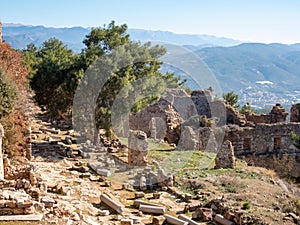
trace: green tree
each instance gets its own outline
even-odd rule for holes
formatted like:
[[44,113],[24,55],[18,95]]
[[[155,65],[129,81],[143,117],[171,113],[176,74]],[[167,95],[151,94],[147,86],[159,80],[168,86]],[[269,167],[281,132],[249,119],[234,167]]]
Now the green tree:
[[240,106],[236,103],[238,103],[238,95],[236,94],[232,91],[224,94],[222,95],[224,96],[222,96],[225,101],[232,106],[236,108],[237,108]]
[[243,105],[241,109],[240,108],[240,113],[244,113],[242,114],[249,113],[254,113],[255,111],[254,110],[248,102],[244,105]]
[[4,74],[4,72],[0,70],[0,119],[12,113],[13,107],[14,109],[14,104],[17,98],[17,91],[15,85],[10,82]]
[[290,135],[292,140],[294,141],[294,145],[299,149],[300,149],[300,136],[298,135],[293,131],[292,131]]
[[75,62],[78,57],[61,42],[57,39],[53,38],[44,42],[41,48],[37,50],[33,48],[27,49],[24,55],[33,61],[33,66],[30,84],[35,93],[35,99],[38,104],[46,108],[53,116],[57,116],[69,110],[72,104],[72,92],[74,92],[76,85],[72,84],[77,77],[80,74],[75,66]]
[[22,52],[23,63],[26,68],[28,72],[28,78],[31,79],[32,79],[35,74],[36,74],[37,70],[37,66],[39,62],[39,57],[38,59],[37,54],[38,48],[32,43],[27,45],[26,49],[23,49]]
[[[83,42],[86,46],[81,57],[81,62],[85,62],[85,68],[90,65],[92,61],[100,57],[100,60],[107,60],[106,67],[110,64],[110,68],[116,68],[118,63],[118,58],[126,58],[126,62],[123,68],[120,69],[112,74],[101,90],[97,100],[96,115],[96,124],[97,128],[104,128],[107,132],[107,136],[112,136],[111,127],[111,120],[112,106],[119,92],[127,85],[137,80],[147,77],[159,77],[169,81],[169,83],[178,84],[179,79],[175,78],[173,74],[162,74],[159,70],[162,62],[157,59],[166,53],[166,49],[160,46],[151,46],[151,43],[142,44],[138,42],[134,42],[129,39],[129,36],[126,32],[128,26],[124,24],[119,26],[113,21],[106,27],[93,29]],[[137,111],[157,100],[159,96],[151,96],[137,102],[133,107],[131,111]],[[106,55],[110,55],[113,49],[117,49],[118,54],[117,58],[113,61],[105,57]],[[138,87],[146,91],[143,87],[152,86],[148,83],[145,83]],[[122,93],[126,96],[130,96],[131,91],[130,87],[126,93]],[[154,78],[153,82],[153,86],[157,85]],[[138,57],[139,61],[135,61]],[[147,81],[151,82],[151,79]]]

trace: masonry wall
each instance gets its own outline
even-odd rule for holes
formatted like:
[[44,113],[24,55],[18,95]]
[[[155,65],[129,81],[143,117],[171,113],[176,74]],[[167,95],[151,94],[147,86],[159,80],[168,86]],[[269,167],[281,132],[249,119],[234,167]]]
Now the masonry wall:
[[275,170],[282,175],[286,175],[290,174],[291,176],[300,177],[300,150],[294,146],[294,142],[291,138],[291,132],[294,132],[298,135],[300,135],[300,123],[278,123],[276,124],[256,124],[256,126],[251,128],[249,127],[242,128],[237,126],[228,126],[225,138],[231,141],[234,147],[235,155],[238,157],[243,159],[250,165],[260,166]]

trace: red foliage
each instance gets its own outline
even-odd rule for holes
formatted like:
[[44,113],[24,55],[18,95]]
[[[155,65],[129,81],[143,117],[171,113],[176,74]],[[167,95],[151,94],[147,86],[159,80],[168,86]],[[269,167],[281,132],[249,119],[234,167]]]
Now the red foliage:
[[0,70],[3,71],[6,78],[12,81],[18,91],[19,94],[17,102],[15,104],[16,106],[14,112],[7,116],[1,119],[0,123],[1,122],[4,127],[5,131],[4,146],[4,151],[11,154],[12,156],[17,155],[30,157],[28,154],[28,138],[30,134],[28,132],[28,122],[25,118],[25,114],[26,106],[28,106],[27,83],[27,76],[28,72],[23,64],[22,58],[22,54],[13,49],[8,44],[4,43],[0,43]]
[[6,43],[0,43],[0,69],[4,71],[7,77],[13,81],[17,86],[20,91],[24,91],[26,90],[27,82],[27,75],[28,73],[26,69],[22,64],[23,64],[22,55],[18,52],[10,47],[10,45]]

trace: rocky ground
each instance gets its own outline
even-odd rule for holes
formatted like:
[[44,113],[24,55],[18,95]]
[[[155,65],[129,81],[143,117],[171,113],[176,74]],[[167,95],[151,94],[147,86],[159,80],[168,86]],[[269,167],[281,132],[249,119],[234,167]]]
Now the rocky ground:
[[[166,217],[169,224],[186,224],[181,221],[173,221],[179,215],[194,218],[196,222],[189,222],[189,224],[235,224],[276,224],[298,224],[299,219],[298,215],[300,207],[299,192],[297,185],[289,183],[278,178],[274,172],[259,167],[247,167],[243,162],[238,162],[237,168],[216,170],[212,169],[206,164],[204,169],[198,168],[200,154],[191,159],[185,167],[174,169],[174,187],[159,187],[155,190],[150,190],[139,185],[134,189],[134,177],[141,171],[135,170],[126,170],[114,169],[119,162],[117,158],[126,159],[126,151],[120,152],[109,149],[114,156],[109,160],[110,171],[114,171],[114,175],[107,177],[102,174],[106,171],[101,169],[97,163],[101,159],[88,155],[91,158],[82,158],[79,150],[83,147],[75,142],[76,137],[71,130],[70,123],[55,121],[48,121],[46,116],[38,110],[32,124],[32,151],[33,157],[29,163],[33,169],[36,178],[40,183],[40,198],[34,205],[36,213],[43,214],[43,219],[38,222],[0,222],[0,224],[133,224],[166,224]],[[149,154],[153,159],[158,160],[171,156],[169,151],[160,151]],[[111,206],[103,203],[105,196],[122,209],[118,212],[118,207],[113,210]],[[146,212],[149,204],[155,209],[149,207],[151,212]],[[176,152],[177,159],[180,163],[180,155]],[[107,152],[102,152],[102,156],[107,156]]]

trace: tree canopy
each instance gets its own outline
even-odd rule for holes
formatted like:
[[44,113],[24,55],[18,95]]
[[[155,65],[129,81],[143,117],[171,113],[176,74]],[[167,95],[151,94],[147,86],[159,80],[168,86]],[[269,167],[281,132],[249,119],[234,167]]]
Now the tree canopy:
[[225,101],[232,106],[236,108],[237,108],[240,106],[236,103],[238,103],[238,95],[236,94],[232,91],[224,94],[222,95],[224,96],[222,96]]
[[[178,84],[180,79],[174,77],[173,74],[162,74],[159,70],[162,63],[159,58],[167,52],[163,47],[157,45],[153,46],[149,43],[142,44],[138,42],[131,41],[128,33],[126,24],[116,25],[113,20],[108,26],[93,28],[83,41],[85,47],[80,54],[75,54],[70,50],[60,41],[56,39],[51,39],[45,42],[42,47],[38,48],[31,45],[24,51],[28,64],[27,66],[30,70],[31,82],[31,86],[35,93],[36,100],[40,105],[45,107],[53,116],[58,116],[64,113],[70,112],[75,91],[78,85],[88,68],[92,68],[97,59],[101,61],[102,71],[106,68],[110,68],[112,72],[104,85],[101,89],[97,98],[95,110],[95,117],[97,128],[105,128],[109,136],[111,133],[111,108],[119,92],[127,85],[137,80],[147,77],[158,77],[166,79],[171,83]],[[150,96],[145,99],[142,99],[133,106],[132,110],[137,111],[158,98],[154,96]],[[101,78],[96,72],[94,77],[87,82],[92,83]],[[112,54],[115,50],[119,55]],[[105,56],[116,57],[111,59]],[[119,59],[125,59],[123,63]]]

